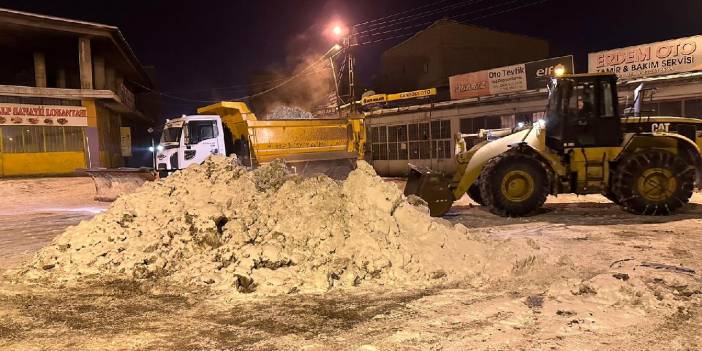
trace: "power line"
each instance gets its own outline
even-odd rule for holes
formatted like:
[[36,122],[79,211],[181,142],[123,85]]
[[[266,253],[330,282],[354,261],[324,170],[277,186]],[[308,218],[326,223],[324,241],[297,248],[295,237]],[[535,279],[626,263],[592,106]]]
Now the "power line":
[[[320,58],[297,73],[283,80],[278,84],[272,87],[256,93],[238,98],[234,100],[244,100],[249,99],[266,94],[287,84],[297,78],[309,73],[308,71],[327,59],[329,58],[329,51],[320,57]],[[166,98],[192,103],[214,103],[222,100],[204,100],[187,98],[166,93],[148,87],[135,81],[130,81],[130,82],[142,88]],[[312,72],[310,73],[317,73],[322,71]]]
[[533,3],[529,3],[509,9],[495,13],[485,15],[473,18],[465,21],[473,21],[489,17],[506,13],[514,11],[520,9],[524,8],[541,4],[549,1],[551,0],[540,0]]
[[[367,38],[380,35],[386,34],[403,31],[408,29],[412,29],[414,28],[427,26],[435,22],[435,20],[430,21],[412,25],[380,32],[365,35]],[[446,18],[458,18],[468,14],[480,12],[490,8],[481,9],[468,12],[464,12],[458,15],[451,16]],[[478,4],[479,3],[485,0],[477,0]],[[364,37],[363,35],[359,37]],[[519,0],[514,0],[517,1]]]
[[259,96],[263,95],[279,88],[287,84],[293,80],[301,76],[310,69],[314,67],[320,63],[328,59],[328,52],[324,54],[324,55],[301,71],[285,80],[279,84],[265,90],[249,95],[242,97],[234,99],[237,100],[247,100]]
[[440,1],[428,4],[411,9],[406,10],[396,13],[378,18],[353,25],[354,28],[357,27],[370,24],[396,16],[415,11],[423,9],[428,7],[435,6],[438,4],[446,2],[451,0],[440,0]]
[[[262,81],[253,82],[249,84],[242,84],[229,86],[206,88],[201,89],[181,90],[172,90],[166,91],[166,93],[183,92],[206,92],[221,91],[223,90],[236,92],[237,91],[245,91],[249,89],[254,87],[263,86],[284,81],[287,77],[280,78]],[[328,68],[324,68],[322,69],[313,71],[306,74],[307,75],[317,74]]]
[[[445,7],[422,12],[392,20],[390,21],[386,21],[376,25],[376,27],[354,33],[354,35],[362,35],[366,33],[374,32],[380,30],[384,28],[389,28],[405,23],[413,21],[419,18],[425,17],[442,13],[451,10],[463,7],[470,5],[474,3],[480,3],[486,0],[466,0],[459,3],[449,5]],[[389,23],[386,25],[382,24]],[[395,24],[388,24],[393,23]]]
[[[510,8],[509,8],[464,20],[459,21],[461,22],[468,22],[514,11],[520,9],[540,4],[550,0],[538,0],[540,1],[533,2]],[[449,17],[449,19],[456,19],[464,17],[468,15],[477,13],[505,6],[506,5],[512,5],[520,0],[512,0],[510,1],[504,2],[491,6],[472,11],[466,12]],[[368,40],[355,45],[366,45],[394,39],[406,37],[416,34],[416,32],[411,32],[373,40]],[[377,35],[401,31],[418,27],[430,25],[435,22],[425,22],[418,24],[396,29],[380,33],[376,33]],[[367,38],[368,38],[374,35],[368,35]]]

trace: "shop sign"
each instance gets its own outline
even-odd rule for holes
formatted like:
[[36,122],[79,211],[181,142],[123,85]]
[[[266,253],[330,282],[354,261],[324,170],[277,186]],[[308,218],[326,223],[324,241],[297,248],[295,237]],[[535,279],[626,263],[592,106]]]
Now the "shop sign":
[[702,35],[647,44],[592,53],[588,53],[588,72],[592,73],[599,72],[615,73],[619,78],[628,79],[693,71],[702,69]]
[[361,104],[364,105],[368,105],[373,104],[382,103],[387,101],[387,95],[385,94],[372,94],[374,95],[363,96],[361,100]]
[[132,148],[131,131],[130,127],[120,127],[121,153],[123,157],[132,157]]
[[32,125],[55,126],[78,126],[83,127],[87,126],[87,110],[85,107],[71,106],[37,105],[0,103],[0,126],[7,125]]
[[573,55],[566,56],[536,61],[475,72],[452,76],[449,79],[451,99],[455,100],[471,98],[497,94],[512,93],[521,91],[545,88],[549,77],[559,74],[566,74],[573,73]]
[[427,89],[424,89],[407,92],[396,93],[394,94],[388,94],[386,98],[388,102],[389,101],[408,99],[417,98],[422,98],[436,95],[437,93],[436,88],[431,88]]

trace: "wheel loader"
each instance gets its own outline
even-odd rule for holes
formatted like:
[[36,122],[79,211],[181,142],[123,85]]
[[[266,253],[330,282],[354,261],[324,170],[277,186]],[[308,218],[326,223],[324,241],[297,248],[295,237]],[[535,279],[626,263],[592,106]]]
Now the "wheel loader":
[[[668,215],[686,205],[692,195],[695,179],[702,166],[700,149],[695,140],[697,133],[695,125],[702,126],[702,120],[684,118],[692,128],[682,128],[677,132],[670,131],[667,124],[654,123],[658,117],[642,117],[640,113],[632,117],[621,118],[618,107],[617,78],[612,74],[576,74],[550,78],[546,118],[493,141],[484,141],[468,150],[461,146],[462,136],[457,134],[457,170],[451,179],[431,170],[410,165],[411,171],[405,190],[406,195],[416,194],[427,202],[432,216],[441,216],[448,212],[454,202],[466,193],[497,215],[511,217],[530,215],[542,206],[549,194],[602,194],[631,213],[642,215]],[[641,107],[640,94],[637,103]],[[663,117],[668,120],[676,117]]]

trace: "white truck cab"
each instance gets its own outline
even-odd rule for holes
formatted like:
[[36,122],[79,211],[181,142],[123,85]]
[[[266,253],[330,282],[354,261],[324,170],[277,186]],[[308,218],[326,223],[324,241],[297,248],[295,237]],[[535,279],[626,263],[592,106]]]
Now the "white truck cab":
[[214,115],[193,115],[189,116],[185,115],[179,118],[171,119],[166,121],[160,142],[157,149],[157,170],[167,172],[186,168],[193,164],[200,164],[209,156],[213,154],[226,155],[223,128],[220,116]]

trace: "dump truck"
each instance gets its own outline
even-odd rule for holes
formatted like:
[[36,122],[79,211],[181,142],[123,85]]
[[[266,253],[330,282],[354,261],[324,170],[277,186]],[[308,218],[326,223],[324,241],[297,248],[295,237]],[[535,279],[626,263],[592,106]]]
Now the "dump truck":
[[355,167],[356,161],[364,156],[365,130],[362,116],[340,119],[259,120],[244,102],[224,101],[199,108],[196,115],[188,115],[166,120],[159,144],[155,147],[156,157],[156,170],[149,168],[89,169],[84,171],[93,178],[96,189],[95,199],[99,201],[113,201],[120,195],[134,190],[145,182],[154,180],[194,164],[200,164],[211,155],[236,155],[245,166],[256,167],[276,159],[282,159],[299,175],[306,176],[325,174],[335,179],[342,179]]
[[211,155],[236,155],[244,165],[255,167],[280,158],[293,167],[297,173],[305,176],[319,173],[323,173],[335,178],[343,178],[355,165],[355,161],[362,157],[365,138],[362,118],[330,119],[258,120],[244,102],[220,102],[199,108],[196,115],[184,116],[166,121],[157,152],[157,170],[162,174],[185,168],[193,164],[200,164]]
[[[486,140],[469,149],[461,145],[462,135],[457,135],[456,172],[451,178],[430,169],[410,166],[411,170],[405,189],[405,195],[417,195],[427,202],[432,216],[441,216],[448,212],[453,202],[467,193],[496,215],[514,217],[532,214],[544,204],[547,196],[565,193],[586,194],[602,194],[629,212],[640,215],[669,215],[688,203],[692,193],[696,177],[702,168],[701,141],[702,120],[689,118],[634,115],[623,118],[619,114],[616,76],[612,74],[574,74],[551,78],[548,85],[549,95],[545,119],[519,128],[495,140]],[[635,108],[640,111],[642,96],[637,94]]]

